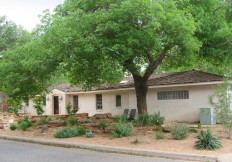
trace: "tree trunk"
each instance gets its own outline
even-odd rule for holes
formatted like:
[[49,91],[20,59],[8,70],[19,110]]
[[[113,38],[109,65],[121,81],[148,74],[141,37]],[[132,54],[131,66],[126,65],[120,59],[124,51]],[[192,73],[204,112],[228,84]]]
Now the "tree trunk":
[[138,114],[147,113],[147,104],[146,97],[148,89],[147,82],[147,80],[144,80],[141,76],[137,76],[133,75],[135,87],[136,94],[137,104]]

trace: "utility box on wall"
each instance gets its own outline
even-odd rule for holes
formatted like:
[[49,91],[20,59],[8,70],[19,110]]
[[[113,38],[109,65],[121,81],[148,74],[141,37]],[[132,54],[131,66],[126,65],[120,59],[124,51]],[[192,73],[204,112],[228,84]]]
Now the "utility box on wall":
[[209,125],[216,124],[216,114],[214,108],[200,108],[200,123],[203,125]]

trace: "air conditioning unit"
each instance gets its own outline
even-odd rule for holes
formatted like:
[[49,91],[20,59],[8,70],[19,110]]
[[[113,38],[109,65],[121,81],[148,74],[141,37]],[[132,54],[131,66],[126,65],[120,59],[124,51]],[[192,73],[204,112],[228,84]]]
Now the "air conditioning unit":
[[214,108],[200,108],[200,123],[203,125],[211,125],[216,124],[216,113]]

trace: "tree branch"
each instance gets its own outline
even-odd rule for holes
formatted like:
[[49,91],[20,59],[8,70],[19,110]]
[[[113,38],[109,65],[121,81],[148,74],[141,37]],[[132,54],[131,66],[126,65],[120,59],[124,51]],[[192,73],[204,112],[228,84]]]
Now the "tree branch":
[[150,53],[147,53],[147,57],[150,63],[149,64],[143,77],[144,82],[145,81],[149,80],[148,79],[156,68],[160,65],[165,58],[167,53],[173,46],[166,46],[160,53],[157,59],[155,61],[154,59]]
[[133,63],[133,59],[128,59],[130,60],[126,60],[123,65],[123,67],[129,71],[132,75],[140,76],[140,74],[137,68],[136,67],[134,61]]

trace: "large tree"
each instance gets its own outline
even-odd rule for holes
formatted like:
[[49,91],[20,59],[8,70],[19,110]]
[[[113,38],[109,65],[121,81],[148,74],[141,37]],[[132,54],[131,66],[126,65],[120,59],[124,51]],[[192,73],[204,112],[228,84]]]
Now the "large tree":
[[[204,0],[200,1],[190,0],[82,0],[66,0],[64,4],[57,7],[54,15],[45,13],[42,23],[35,32],[37,38],[31,43],[8,54],[8,58],[0,68],[0,79],[4,70],[7,71],[5,67],[11,67],[8,61],[13,59],[19,65],[23,70],[17,74],[23,73],[26,78],[22,77],[14,77],[14,72],[12,72],[9,80],[18,78],[18,85],[12,88],[17,90],[17,96],[22,93],[26,96],[32,93],[39,92],[42,88],[44,84],[56,70],[63,71],[68,77],[71,83],[81,85],[88,88],[102,84],[113,84],[118,82],[122,77],[124,73],[128,73],[132,75],[134,80],[137,102],[138,111],[140,114],[147,111],[146,96],[148,90],[147,81],[154,71],[161,65],[165,69],[172,67],[193,67],[199,59],[209,60],[211,57],[214,61],[222,62],[225,53],[221,52],[219,58],[216,50],[205,50],[208,49],[216,49],[220,46],[221,51],[225,49],[227,41],[231,38],[231,30],[226,19],[226,9],[223,2],[219,0]],[[220,9],[214,20],[212,14]],[[12,85],[4,84],[10,87],[5,89],[11,89]],[[219,24],[215,20],[220,20]],[[217,31],[216,35],[212,34]]]
[[17,45],[21,45],[27,42],[30,38],[30,33],[24,29],[23,28],[23,27],[17,25],[13,22],[12,21],[8,21],[5,16],[0,16],[0,53],[6,50],[12,49],[13,47]]

